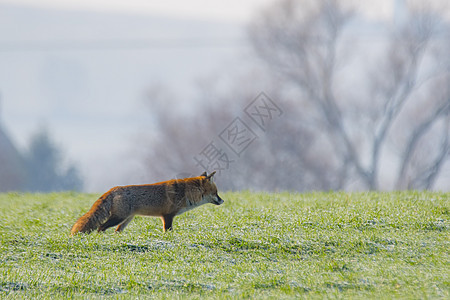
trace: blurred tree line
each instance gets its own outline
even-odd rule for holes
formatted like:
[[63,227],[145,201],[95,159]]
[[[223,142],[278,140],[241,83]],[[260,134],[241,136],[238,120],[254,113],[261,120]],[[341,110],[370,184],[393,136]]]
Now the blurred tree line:
[[[202,170],[195,157],[206,150],[227,165],[218,178],[223,189],[291,190],[386,189],[432,189],[444,168],[449,168],[450,142],[450,30],[445,1],[406,1],[401,20],[380,20],[369,24],[349,2],[334,0],[280,0],[268,7],[253,20],[248,30],[251,49],[247,60],[229,76],[224,74],[203,81],[200,86],[198,101],[186,108],[179,108],[182,101],[167,88],[156,86],[149,90],[148,106],[152,119],[152,130],[143,134],[141,155],[150,180],[158,180],[179,174],[200,174]],[[243,152],[234,156],[218,137],[237,116],[248,122],[244,110],[262,90],[285,112],[280,118],[274,121],[263,131],[252,127],[258,139]],[[214,149],[206,147],[216,140]]]
[[83,183],[78,170],[72,163],[66,167],[61,152],[55,144],[51,140],[46,130],[41,130],[32,136],[28,150],[21,154],[11,142],[5,133],[0,127],[0,192],[13,191],[42,192],[63,191],[67,190],[82,191]]

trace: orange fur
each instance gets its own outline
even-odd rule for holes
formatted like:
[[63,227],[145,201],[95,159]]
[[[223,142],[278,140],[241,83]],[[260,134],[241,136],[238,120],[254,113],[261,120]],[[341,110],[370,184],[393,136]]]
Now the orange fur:
[[222,204],[223,200],[217,195],[217,188],[212,179],[214,172],[208,176],[205,172],[202,176],[182,179],[176,179],[152,184],[140,185],[133,185],[114,187],[104,194],[96,201],[88,212],[78,219],[72,228],[71,233],[73,235],[79,232],[85,233],[89,233],[94,230],[103,231],[110,227],[118,225],[116,231],[120,232],[125,228],[135,215],[153,216],[162,218],[164,231],[172,229],[173,218],[177,215],[206,203],[212,203],[218,205]]

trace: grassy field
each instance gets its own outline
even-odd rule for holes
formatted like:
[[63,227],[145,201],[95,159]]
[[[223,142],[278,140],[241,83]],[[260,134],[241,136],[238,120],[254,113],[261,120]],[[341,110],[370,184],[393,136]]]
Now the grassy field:
[[343,298],[418,299],[450,297],[449,222],[450,194],[429,192],[273,194],[241,192],[220,195],[226,202],[223,206],[206,205],[175,218],[174,231],[163,234],[161,220],[156,218],[136,217],[122,234],[114,234],[112,228],[101,234],[81,235],[71,238],[68,233],[75,220],[88,210],[98,195],[68,193],[46,194],[0,194],[0,298],[58,298],[77,297],[86,298],[111,296],[115,298],[240,298]]

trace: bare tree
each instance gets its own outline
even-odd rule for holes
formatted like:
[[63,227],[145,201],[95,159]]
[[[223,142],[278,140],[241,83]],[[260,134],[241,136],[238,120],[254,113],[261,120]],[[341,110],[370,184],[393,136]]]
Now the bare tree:
[[448,77],[445,82],[439,82],[435,89],[440,93],[436,95],[440,102],[434,107],[432,111],[425,114],[414,128],[407,141],[401,160],[396,186],[399,188],[416,188],[431,189],[442,167],[450,154],[450,95],[449,86],[450,82]]
[[[443,62],[440,58],[434,62],[439,65],[433,65],[431,46],[437,27],[442,25],[439,21],[440,15],[423,8],[419,10],[409,10],[407,19],[400,29],[394,27],[386,42],[382,43],[377,69],[370,71],[363,58],[351,71],[365,77],[353,91],[344,92],[342,86],[353,86],[344,81],[353,79],[348,73],[342,71],[344,65],[349,64],[348,57],[371,57],[370,48],[349,47],[350,39],[344,37],[353,13],[338,0],[305,0],[301,1],[285,0],[277,3],[251,25],[250,36],[253,48],[272,73],[283,76],[293,86],[297,87],[303,96],[296,100],[299,105],[306,102],[310,103],[314,109],[314,115],[309,119],[322,125],[329,139],[323,146],[329,148],[336,161],[341,162],[341,167],[331,171],[346,177],[336,188],[344,188],[352,177],[357,177],[368,189],[378,189],[382,156],[386,151],[395,126],[404,126],[407,122],[401,123],[403,113],[418,105],[420,96],[426,95],[428,111],[421,122],[402,129],[408,136],[400,160],[400,165],[395,188],[431,188],[441,168],[449,156],[448,117],[450,93],[447,88],[440,97],[434,96],[433,83],[442,78],[442,73],[435,74]],[[430,150],[435,154],[432,159],[421,159],[422,167],[411,168],[413,157],[430,136],[431,128],[435,136],[439,130],[441,142]],[[355,95],[362,96],[354,106],[350,100]],[[433,125],[443,119],[440,129]],[[433,74],[425,74],[431,69]],[[410,179],[405,179],[407,171]],[[365,88],[366,92],[356,91]],[[356,51],[367,51],[361,54]]]
[[[377,26],[375,41],[365,36],[364,30],[358,28],[363,22],[357,18],[357,12],[337,0],[283,0],[276,3],[250,25],[250,38],[252,49],[264,67],[254,65],[240,73],[232,74],[225,84],[223,74],[218,76],[219,84],[210,79],[202,84],[197,99],[191,99],[185,108],[182,101],[162,87],[150,88],[147,99],[152,121],[141,136],[142,154],[149,181],[166,179],[178,175],[196,175],[204,171],[195,158],[237,117],[243,117],[243,109],[263,90],[275,100],[284,111],[283,117],[258,135],[256,141],[240,157],[233,157],[229,168],[218,177],[221,188],[229,189],[298,190],[417,188],[432,188],[449,156],[449,109],[450,101],[448,48],[448,28],[439,22],[439,15],[423,8],[419,10],[410,9],[406,19],[387,30],[388,26]],[[224,153],[224,149],[215,149],[217,155]],[[434,38],[437,31],[440,38]]]
[[297,116],[301,113],[290,101],[278,101],[278,94],[271,94],[285,112],[281,119],[267,127],[265,132],[254,128],[258,133],[257,139],[240,156],[234,155],[220,140],[218,136],[237,117],[244,118],[244,108],[255,99],[259,92],[251,88],[241,89],[251,85],[255,76],[243,81],[243,76],[235,76],[238,78],[230,86],[241,86],[229,94],[220,90],[210,81],[200,89],[199,98],[189,105],[190,109],[175,109],[182,105],[182,101],[160,86],[150,88],[147,99],[152,122],[146,127],[155,134],[142,133],[139,145],[145,145],[142,155],[149,182],[180,176],[198,175],[206,169],[219,167],[217,165],[197,162],[195,158],[207,148],[217,147],[216,154],[226,156],[224,170],[218,174],[217,179],[222,189],[234,190],[239,189],[274,190],[318,190],[331,189],[334,178],[330,178],[327,171],[330,167],[326,158],[320,163],[311,163],[317,159],[317,153],[310,146],[313,136],[309,129],[299,124]]

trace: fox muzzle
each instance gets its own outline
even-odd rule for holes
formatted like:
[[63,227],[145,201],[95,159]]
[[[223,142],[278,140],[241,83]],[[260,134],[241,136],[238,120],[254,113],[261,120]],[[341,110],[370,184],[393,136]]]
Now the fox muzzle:
[[215,200],[214,203],[214,204],[219,205],[223,204],[224,202],[224,200],[219,197],[221,196],[217,195]]

